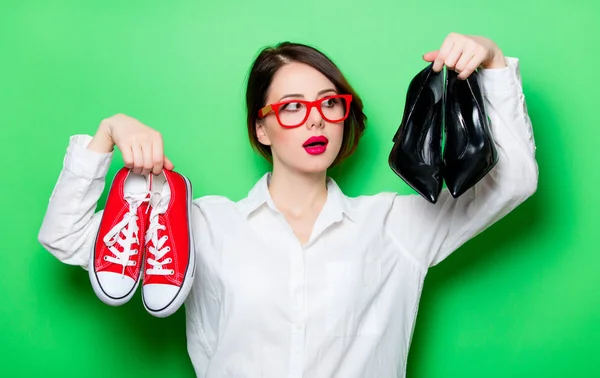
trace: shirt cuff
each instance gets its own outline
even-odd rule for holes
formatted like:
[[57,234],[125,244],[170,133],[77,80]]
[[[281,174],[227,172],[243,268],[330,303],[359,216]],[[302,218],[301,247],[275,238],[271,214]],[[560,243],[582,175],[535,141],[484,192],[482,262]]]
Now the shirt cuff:
[[508,66],[501,68],[480,68],[478,71],[478,78],[483,91],[486,94],[499,94],[506,93],[517,94],[522,93],[522,84],[520,72],[520,62],[518,58],[514,57],[504,57]]
[[71,135],[70,140],[64,160],[64,168],[73,174],[77,176],[93,180],[104,178],[107,174],[113,155],[113,151],[106,153],[100,153],[87,148],[90,142],[93,138],[89,135]]

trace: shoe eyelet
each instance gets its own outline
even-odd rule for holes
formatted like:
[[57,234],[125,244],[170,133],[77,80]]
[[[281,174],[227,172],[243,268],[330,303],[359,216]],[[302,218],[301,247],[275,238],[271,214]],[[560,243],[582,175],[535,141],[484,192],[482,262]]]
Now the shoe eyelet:
[[133,263],[132,266],[136,266],[138,264],[134,261],[131,263]]
[[169,257],[166,262],[167,263],[171,263],[172,261],[171,257],[170,259]]
[[108,261],[108,256],[104,256],[103,260],[106,261]]
[[168,252],[171,250],[170,247],[167,247],[164,249]]
[[174,273],[175,273],[173,269],[170,270],[170,275],[174,275]]

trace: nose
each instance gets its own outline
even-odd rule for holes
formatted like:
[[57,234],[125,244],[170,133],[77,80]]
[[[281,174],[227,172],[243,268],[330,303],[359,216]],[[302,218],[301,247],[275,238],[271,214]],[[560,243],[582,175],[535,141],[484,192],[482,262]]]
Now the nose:
[[317,127],[322,127],[323,125],[323,119],[319,111],[316,106],[315,106],[310,109],[310,111],[309,116],[306,124],[308,128]]

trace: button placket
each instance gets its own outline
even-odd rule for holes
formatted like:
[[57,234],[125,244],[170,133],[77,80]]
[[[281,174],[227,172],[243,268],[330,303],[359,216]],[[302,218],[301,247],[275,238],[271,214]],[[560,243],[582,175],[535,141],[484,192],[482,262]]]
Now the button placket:
[[303,373],[304,365],[305,333],[305,271],[304,248],[298,246],[292,249],[290,256],[290,290],[292,309],[291,339],[290,362],[290,377],[301,378]]

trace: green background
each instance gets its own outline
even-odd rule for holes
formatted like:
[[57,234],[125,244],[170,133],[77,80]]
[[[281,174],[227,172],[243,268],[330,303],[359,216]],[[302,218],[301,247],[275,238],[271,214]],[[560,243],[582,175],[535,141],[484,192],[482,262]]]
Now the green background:
[[[408,377],[600,377],[600,276],[598,171],[596,154],[600,133],[598,111],[597,68],[600,57],[600,4],[595,1],[524,1],[468,2],[375,0],[356,2],[318,1],[73,1],[2,1],[0,8],[0,137],[4,167],[0,189],[2,247],[0,259],[0,377],[192,377],[193,371],[186,350],[183,311],[167,319],[154,319],[143,310],[139,295],[126,305],[115,308],[104,305],[94,295],[84,270],[60,263],[39,245],[36,237],[71,134],[94,133],[101,120],[116,113],[126,113],[163,132],[166,153],[194,185],[194,197],[216,193],[240,200],[268,167],[249,147],[244,125],[244,85],[249,66],[261,47],[284,40],[308,43],[322,49],[337,62],[364,99],[369,127],[355,156],[332,174],[349,196],[388,190],[412,192],[386,165],[392,137],[401,119],[408,82],[424,65],[421,54],[438,48],[449,32],[484,35],[496,41],[507,56],[519,57],[527,102],[537,141],[540,176],[538,192],[519,208],[430,271],[427,277],[408,364]],[[113,176],[123,161],[117,153],[108,175]]]

